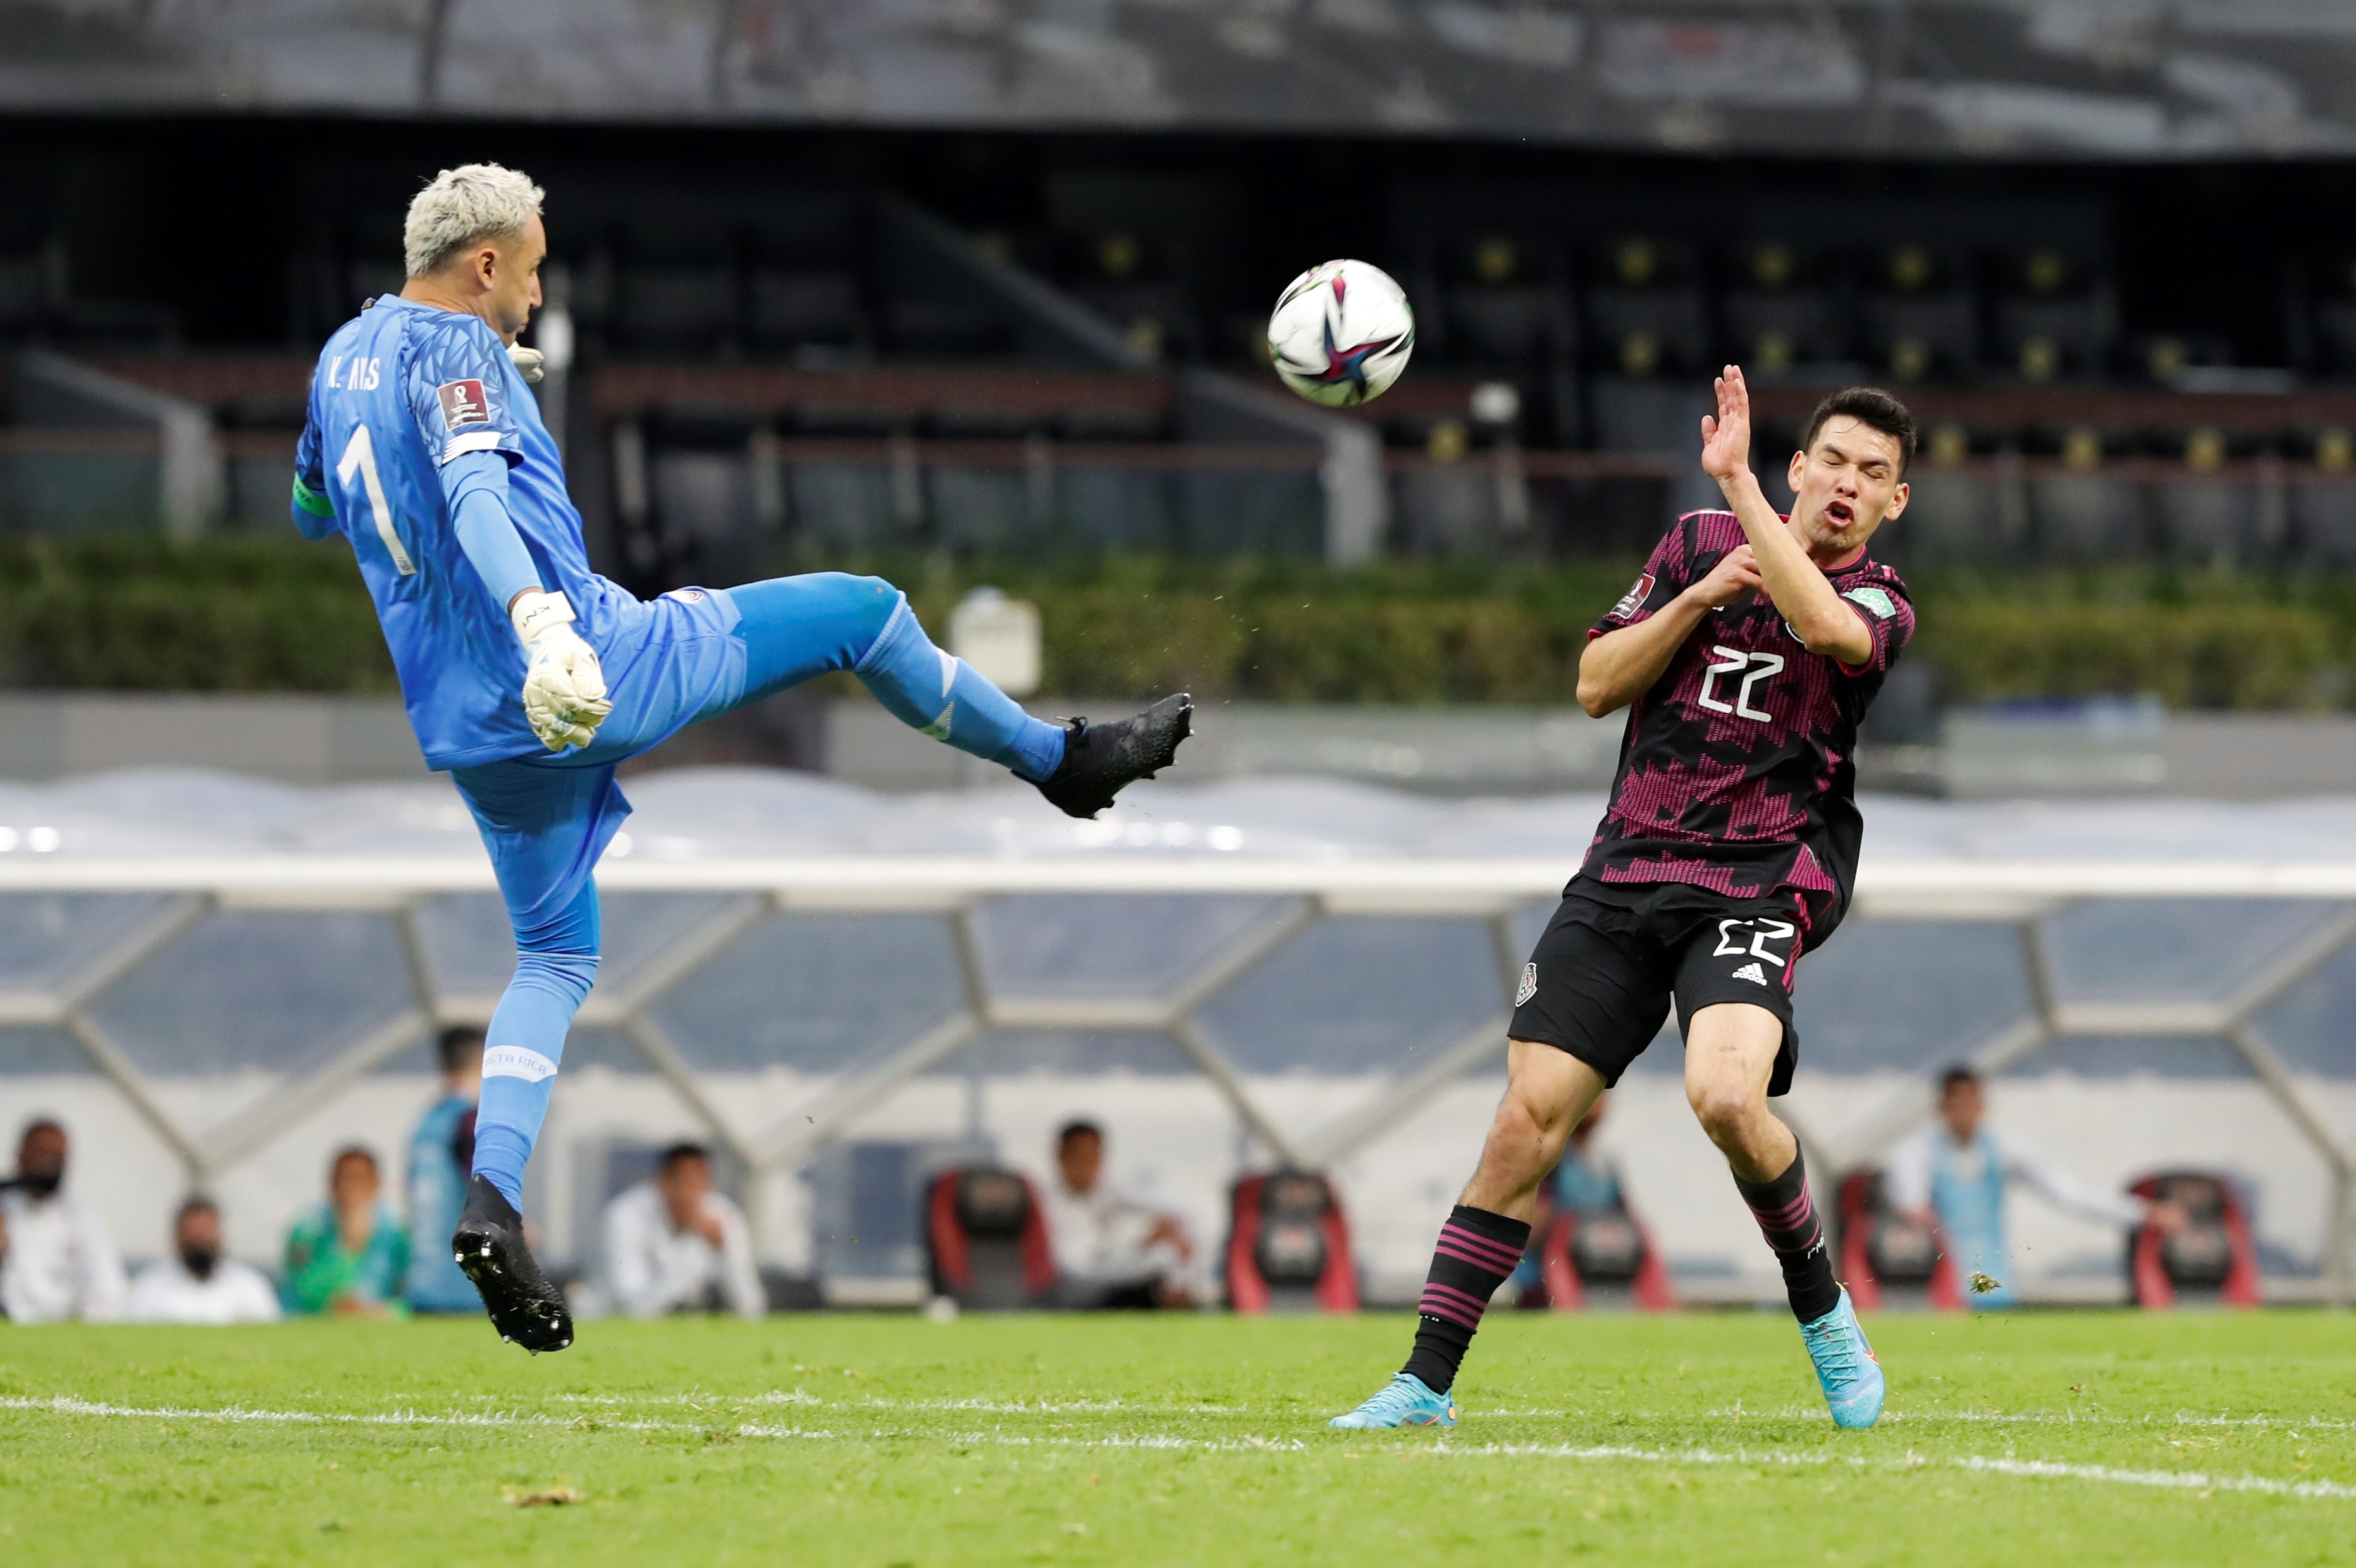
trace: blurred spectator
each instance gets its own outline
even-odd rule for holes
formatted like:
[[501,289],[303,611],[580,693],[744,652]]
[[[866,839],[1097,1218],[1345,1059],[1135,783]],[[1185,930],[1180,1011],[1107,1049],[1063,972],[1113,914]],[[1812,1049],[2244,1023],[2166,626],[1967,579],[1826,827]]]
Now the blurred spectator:
[[608,1286],[615,1307],[642,1319],[673,1312],[731,1311],[743,1317],[758,1317],[766,1309],[766,1298],[753,1256],[746,1222],[737,1206],[715,1189],[711,1157],[701,1145],[683,1142],[663,1151],[656,1176],[616,1195],[607,1208],[605,1221]]
[[1969,1068],[1955,1067],[1942,1075],[1938,1105],[1939,1122],[1894,1149],[1884,1172],[1884,1191],[1891,1206],[1942,1230],[1965,1281],[1979,1273],[1996,1283],[1994,1288],[1965,1293],[1970,1305],[1986,1309],[2015,1304],[2004,1210],[2010,1183],[2021,1182],[2061,1208],[2093,1220],[2129,1227],[2149,1222],[2172,1231],[2184,1219],[2179,1207],[2094,1188],[2034,1158],[1984,1124],[1986,1099],[1982,1079]]
[[1119,1190],[1103,1178],[1105,1140],[1101,1128],[1087,1121],[1074,1121],[1061,1128],[1056,1142],[1056,1174],[1045,1195],[1046,1216],[1059,1278],[1059,1289],[1067,1305],[1081,1307],[1181,1307],[1193,1305],[1186,1274],[1194,1249],[1182,1219]]
[[448,1240],[461,1216],[471,1170],[476,1104],[479,1091],[485,1036],[480,1029],[458,1026],[443,1031],[437,1042],[442,1093],[420,1121],[411,1143],[408,1173],[408,1207],[412,1233],[425,1250],[412,1257],[407,1284],[409,1305],[416,1312],[476,1315],[482,1307],[476,1289],[456,1265]]
[[287,1312],[305,1315],[382,1316],[403,1305],[403,1287],[409,1262],[409,1238],[389,1204],[382,1200],[380,1169],[375,1155],[365,1147],[350,1146],[337,1152],[330,1165],[328,1199],[296,1220],[286,1240],[283,1296]]
[[16,1323],[34,1323],[76,1318],[102,1321],[120,1317],[127,1290],[123,1267],[113,1244],[96,1217],[72,1196],[60,1190],[68,1162],[69,1144],[63,1126],[52,1120],[37,1119],[27,1123],[20,1139],[16,1176],[0,1193],[0,1308]]
[[174,1255],[146,1266],[132,1285],[126,1316],[133,1321],[216,1326],[278,1321],[282,1311],[273,1287],[257,1269],[224,1256],[220,1216],[212,1201],[198,1196],[186,1201],[177,1213],[174,1228]]

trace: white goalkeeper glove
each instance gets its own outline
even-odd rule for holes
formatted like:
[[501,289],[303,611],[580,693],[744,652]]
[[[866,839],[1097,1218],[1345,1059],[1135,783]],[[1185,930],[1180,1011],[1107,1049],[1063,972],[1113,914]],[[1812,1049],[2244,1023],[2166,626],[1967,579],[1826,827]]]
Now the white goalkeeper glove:
[[612,710],[595,650],[572,629],[575,613],[563,595],[530,590],[518,596],[510,607],[511,620],[529,659],[522,695],[527,719],[536,736],[552,752],[589,746],[599,724]]
[[511,345],[506,349],[511,363],[528,384],[538,384],[542,381],[544,374],[544,355],[541,350],[519,345]]

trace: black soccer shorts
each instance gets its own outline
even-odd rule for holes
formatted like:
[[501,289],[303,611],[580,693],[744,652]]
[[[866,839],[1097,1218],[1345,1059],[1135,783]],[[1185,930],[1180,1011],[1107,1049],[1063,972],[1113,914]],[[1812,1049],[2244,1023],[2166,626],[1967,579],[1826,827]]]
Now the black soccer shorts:
[[1595,1069],[1610,1085],[1617,1080],[1657,1035],[1674,998],[1681,1030],[1689,1035],[1693,1014],[1721,1003],[1747,1003],[1766,1008],[1781,1020],[1784,1031],[1767,1091],[1773,1097],[1788,1092],[1798,1057],[1791,989],[1809,916],[1795,891],[1740,899],[1681,883],[1598,885],[1584,876],[1573,881],[1534,950],[1517,989],[1509,1037],[1555,1046]]

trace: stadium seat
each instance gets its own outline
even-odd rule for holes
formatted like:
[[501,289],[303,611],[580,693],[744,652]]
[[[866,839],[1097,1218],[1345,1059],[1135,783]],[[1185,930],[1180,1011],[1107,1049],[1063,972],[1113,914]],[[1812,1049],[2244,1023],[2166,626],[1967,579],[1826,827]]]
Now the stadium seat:
[[1231,1230],[1225,1254],[1229,1303],[1237,1313],[1256,1315],[1277,1311],[1355,1312],[1360,1304],[1357,1276],[1344,1217],[1327,1180],[1318,1174],[1290,1170],[1244,1176],[1231,1190]]
[[1879,1169],[1850,1171],[1840,1182],[1837,1207],[1838,1273],[1859,1311],[1931,1307],[1944,1312],[1964,1309],[1962,1283],[1944,1234],[1890,1207]]
[[1055,1271],[1042,1204],[1029,1179],[1015,1172],[994,1166],[965,1166],[943,1171],[931,1184],[926,1205],[926,1241],[933,1291],[970,1310],[1017,1310],[1047,1305],[1054,1296]]
[[2115,333],[2106,303],[2092,295],[2074,299],[2000,298],[1994,305],[1993,360],[2029,382],[2091,375],[2104,369]]
[[1959,288],[1932,293],[1867,295],[1859,304],[1858,325],[1865,357],[1877,371],[1902,383],[1956,377],[1970,368],[1977,357],[1977,338],[1972,297]]
[[2250,1308],[2261,1303],[2257,1257],[2244,1207],[2229,1178],[2213,1173],[2178,1170],[2155,1173],[2130,1184],[2129,1191],[2147,1201],[2171,1201],[2186,1210],[2187,1223],[2171,1235],[2147,1224],[2130,1232],[2127,1241],[2127,1264],[2135,1302],[2147,1310],[2167,1310],[2184,1301]]
[[1740,360],[1767,373],[1781,372],[1800,365],[1819,364],[1845,360],[1849,352],[1845,327],[1832,295],[1814,290],[1772,291],[1739,290],[1729,293],[1721,302],[1730,348]]
[[1634,379],[1690,373],[1705,360],[1709,344],[1702,295],[1697,288],[1673,286],[1658,288],[1601,288],[1589,291],[1586,302],[1589,349],[1598,369]]
[[1537,1236],[1543,1304],[1557,1312],[1633,1307],[1644,1311],[1672,1311],[1677,1305],[1668,1273],[1644,1226],[1624,1208],[1601,1212],[1558,1211],[1544,1221]]
[[1734,283],[1720,297],[1719,306],[1730,353],[1750,369],[1771,375],[1805,365],[1825,365],[1847,360],[1852,354],[1850,323],[1837,285],[1842,270],[1829,259],[1773,240],[1744,245],[1731,260]]

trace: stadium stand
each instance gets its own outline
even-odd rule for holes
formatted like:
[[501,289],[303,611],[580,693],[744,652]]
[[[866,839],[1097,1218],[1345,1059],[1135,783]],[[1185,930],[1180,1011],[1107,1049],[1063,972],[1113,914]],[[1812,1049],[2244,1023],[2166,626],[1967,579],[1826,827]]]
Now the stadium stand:
[[[1633,169],[1569,155],[1542,174],[1525,154],[1441,172],[1452,151],[1348,149],[1314,166],[1287,147],[1240,159],[1177,141],[1131,161],[1053,144],[961,141],[947,134],[899,163],[790,138],[680,174],[565,145],[530,160],[554,192],[549,296],[570,330],[571,369],[552,390],[596,547],[615,569],[648,585],[849,550],[1278,552],[1347,562],[1375,553],[1616,555],[1642,546],[1666,508],[1705,499],[1683,464],[1700,371],[1733,357],[1748,363],[1777,440],[1830,383],[1874,378],[1897,385],[1923,413],[1929,436],[1913,521],[1891,545],[1912,564],[2138,560],[2277,567],[2356,559],[2356,244],[2330,219],[2233,254],[2154,241],[2182,229],[2247,231],[2245,204],[2138,172],[2065,174],[1996,163],[1975,182],[1832,195],[1825,173],[1662,162]],[[0,170],[16,200],[0,243],[0,345],[53,355],[187,406],[69,424],[20,366],[9,376],[16,424],[0,428],[0,525],[21,531],[166,516],[176,529],[276,526],[276,473],[298,424],[308,346],[370,294],[394,285],[400,195],[415,172],[385,149],[324,134],[316,150],[268,154],[299,201],[287,241],[294,285],[266,317],[167,271],[110,261],[83,209],[171,177],[164,151],[88,153],[113,173],[84,191],[66,162]],[[1307,230],[1389,266],[1421,308],[1422,343],[1407,382],[1367,410],[1334,416],[1282,397],[1260,370],[1256,331]],[[1329,479],[1337,452],[1387,476],[1347,521]],[[189,156],[231,156],[227,130],[198,122],[182,132]],[[1270,214],[1299,190],[1333,221]],[[2276,203],[2313,204],[2288,172],[2274,174]]]

